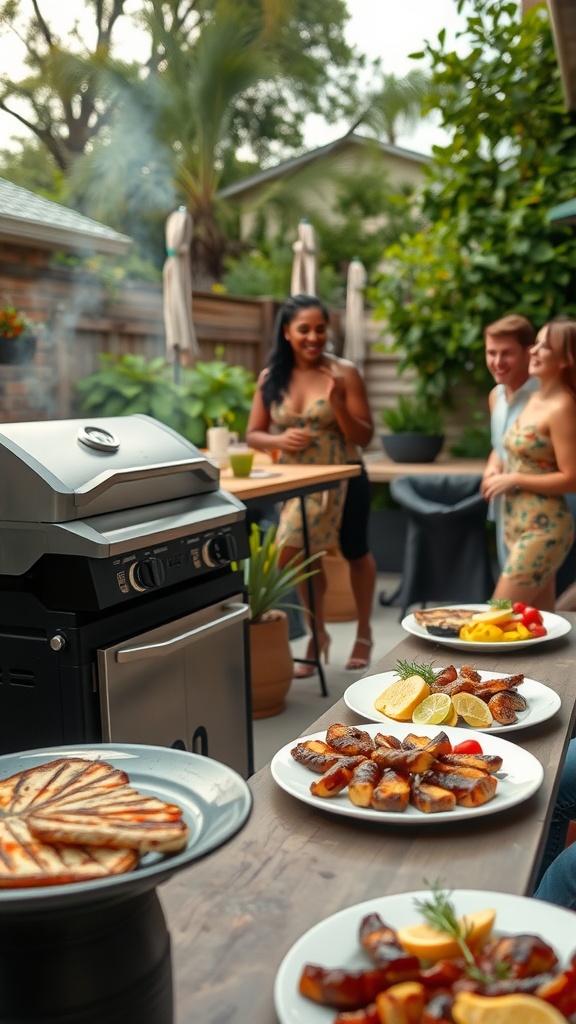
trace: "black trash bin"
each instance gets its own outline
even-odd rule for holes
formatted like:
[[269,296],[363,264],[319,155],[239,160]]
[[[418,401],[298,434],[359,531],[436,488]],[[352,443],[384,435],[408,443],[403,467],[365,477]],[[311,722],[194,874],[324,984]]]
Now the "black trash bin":
[[434,475],[428,476],[405,476],[392,481],[390,486],[392,496],[409,514],[401,584],[394,601],[402,608],[402,618],[411,604],[419,603],[453,601],[469,603],[483,602],[489,599],[494,587],[486,525],[487,503],[480,493],[481,475]]

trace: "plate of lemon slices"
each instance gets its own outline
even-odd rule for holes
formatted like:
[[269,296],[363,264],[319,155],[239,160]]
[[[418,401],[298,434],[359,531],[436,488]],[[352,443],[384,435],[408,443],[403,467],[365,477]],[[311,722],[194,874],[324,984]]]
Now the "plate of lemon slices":
[[[397,669],[358,679],[346,689],[343,699],[349,708],[371,722],[404,721],[426,726],[454,726],[498,733],[506,733],[527,728],[553,717],[561,707],[561,700],[556,692],[541,682],[521,675],[510,675],[482,670],[475,673],[479,677],[478,692],[488,696],[490,682],[494,684],[494,693],[488,700],[472,692],[449,693],[433,692],[422,677],[412,675],[403,680]],[[501,704],[508,698],[515,698],[517,706],[505,716],[508,721],[498,721],[496,708],[492,711],[494,699]],[[429,670],[428,680],[439,677],[445,669],[432,670],[430,666],[415,666],[414,669]]]

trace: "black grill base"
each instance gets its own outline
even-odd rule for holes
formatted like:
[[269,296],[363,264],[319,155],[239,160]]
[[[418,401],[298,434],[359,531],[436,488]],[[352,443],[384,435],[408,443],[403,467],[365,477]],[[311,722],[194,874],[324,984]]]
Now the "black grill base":
[[[0,590],[0,753],[4,754],[58,744],[102,742],[102,731],[96,660],[96,649],[128,640],[147,630],[171,621],[243,591],[242,573],[226,569],[199,582],[189,583],[138,599],[120,608],[91,613],[47,609],[33,593]],[[66,645],[57,652],[50,647],[50,639],[59,634],[66,638]],[[251,725],[248,721],[250,761],[245,774],[252,772],[252,748]],[[245,686],[245,664],[239,667],[239,687]]]

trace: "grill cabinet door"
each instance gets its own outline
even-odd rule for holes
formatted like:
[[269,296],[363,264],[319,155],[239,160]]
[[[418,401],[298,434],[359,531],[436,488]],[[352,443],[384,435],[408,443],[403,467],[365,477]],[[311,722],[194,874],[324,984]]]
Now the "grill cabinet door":
[[98,650],[98,661],[103,741],[173,746],[209,756],[228,765],[247,778],[252,770],[252,744],[250,692],[246,668],[246,634],[249,609],[240,594],[153,629],[129,640]]

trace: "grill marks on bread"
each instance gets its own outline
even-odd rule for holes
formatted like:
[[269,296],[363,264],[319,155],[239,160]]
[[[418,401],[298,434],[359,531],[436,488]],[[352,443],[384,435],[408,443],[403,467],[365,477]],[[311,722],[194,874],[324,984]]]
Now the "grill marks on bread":
[[186,846],[188,832],[180,807],[140,793],[129,785],[129,775],[105,762],[71,758],[61,759],[20,772],[0,783],[0,887],[59,884],[123,873],[137,866],[140,854],[151,851],[174,852]]

